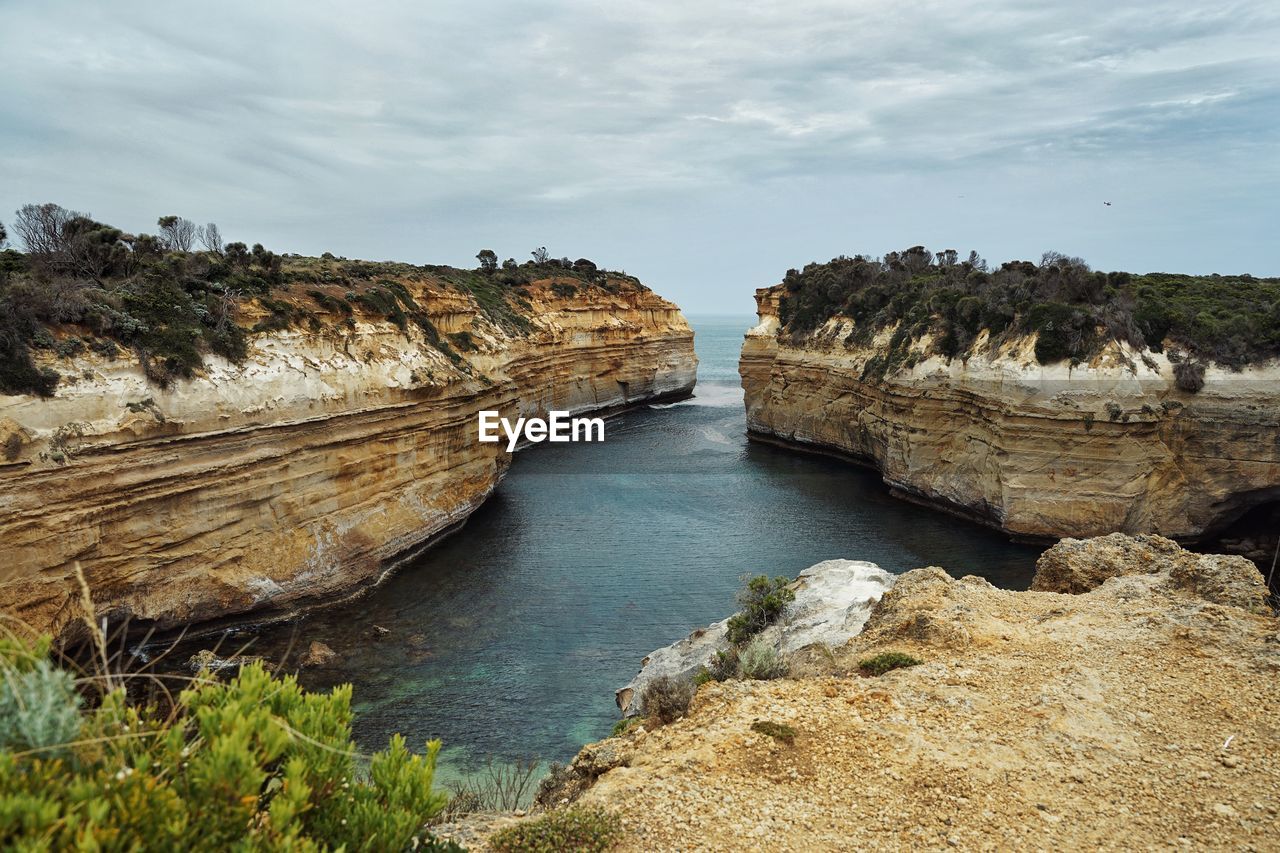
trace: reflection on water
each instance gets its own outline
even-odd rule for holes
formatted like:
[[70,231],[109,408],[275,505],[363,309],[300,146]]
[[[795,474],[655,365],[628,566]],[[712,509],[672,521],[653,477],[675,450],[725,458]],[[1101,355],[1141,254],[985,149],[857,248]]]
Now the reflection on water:
[[[311,687],[354,681],[358,740],[366,747],[382,746],[391,732],[403,732],[414,744],[435,736],[445,741],[444,761],[457,773],[491,755],[504,759],[532,755],[547,760],[569,759],[583,743],[605,735],[616,718],[612,690],[630,679],[644,654],[728,613],[743,574],[795,574],[812,563],[831,558],[867,559],[895,572],[938,564],[957,574],[981,574],[1002,587],[1026,588],[1038,549],[1011,544],[1000,534],[890,497],[875,473],[834,460],[747,442],[736,368],[737,350],[751,318],[694,320],[701,366],[698,397],[689,404],[646,407],[609,420],[604,444],[540,445],[520,453],[496,495],[455,535],[429,551],[368,597],[263,635],[259,651],[280,650],[294,635],[302,646],[319,639],[339,652],[339,666],[305,675]],[[390,630],[383,639],[371,639],[375,625]]]

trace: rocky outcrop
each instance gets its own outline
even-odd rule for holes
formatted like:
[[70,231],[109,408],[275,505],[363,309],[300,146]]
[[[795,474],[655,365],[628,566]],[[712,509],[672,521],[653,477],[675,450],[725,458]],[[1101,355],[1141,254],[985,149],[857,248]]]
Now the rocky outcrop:
[[747,334],[740,363],[750,434],[756,438],[846,456],[876,467],[897,495],[933,504],[1030,539],[1150,532],[1192,541],[1216,532],[1258,505],[1280,500],[1280,365],[1271,362],[1235,372],[1209,365],[1204,388],[1194,395],[1177,389],[1169,355],[1113,343],[1087,364],[1040,366],[1034,356],[1034,338],[1021,339],[990,349],[981,337],[968,361],[926,355],[925,344],[885,372],[893,329],[886,329],[868,348],[846,348],[851,322],[838,316],[812,334],[794,340],[780,328],[778,287],[756,291],[760,323]]
[[[842,645],[861,630],[874,604],[894,582],[895,576],[871,562],[835,559],[822,562],[804,570],[790,586],[795,598],[778,624],[766,628],[759,636],[784,656],[813,645],[829,647]],[[684,639],[650,653],[641,661],[641,671],[626,685],[615,692],[616,703],[625,717],[644,713],[642,701],[645,687],[658,677],[691,678],[710,663],[714,655],[728,648],[728,618],[697,630]]]
[[362,315],[325,317],[309,327],[259,333],[242,365],[208,357],[202,374],[161,390],[130,360],[81,355],[53,398],[0,397],[0,555],[0,608],[39,629],[62,632],[78,624],[80,592],[74,569],[79,563],[99,616],[163,630],[223,619],[276,617],[369,588],[408,555],[464,521],[497,486],[510,461],[504,445],[477,442],[477,411],[492,408],[509,417],[558,410],[603,411],[692,391],[696,368],[691,331],[675,305],[627,281],[589,288],[537,282],[522,290],[523,314],[507,320],[491,317],[468,292],[416,274],[401,281],[430,318],[431,335],[454,336],[454,348],[430,341],[421,328]]
[[1064,539],[1041,555],[1031,586],[1033,590],[1078,594],[1090,591],[1111,578],[1137,574],[1160,575],[1164,586],[1182,589],[1208,601],[1269,615],[1266,585],[1253,562],[1241,556],[1191,553],[1182,549],[1174,541],[1156,535],[1140,535],[1132,538],[1119,533],[1087,540]]
[[[1101,561],[1110,568],[1069,593],[998,590],[980,577],[953,578],[937,567],[907,572],[879,599],[863,631],[845,646],[793,666],[794,679],[712,682],[699,688],[688,717],[665,726],[644,725],[584,751],[584,763],[599,770],[601,754],[626,757],[592,779],[579,801],[617,812],[625,832],[619,850],[1054,849],[1204,848],[1264,849],[1272,846],[1280,794],[1280,737],[1274,716],[1280,705],[1280,622],[1229,601],[1252,605],[1263,589],[1258,573],[1240,574],[1229,560],[1208,560],[1161,539],[1113,536],[1087,542],[1065,542],[1041,559],[1037,587],[1056,585],[1063,562]],[[889,650],[909,654],[923,663],[875,677],[862,676],[858,661]]]

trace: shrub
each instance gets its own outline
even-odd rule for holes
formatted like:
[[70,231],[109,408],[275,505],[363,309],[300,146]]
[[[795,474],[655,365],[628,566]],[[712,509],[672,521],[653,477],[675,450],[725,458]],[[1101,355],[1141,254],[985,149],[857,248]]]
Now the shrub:
[[536,758],[521,758],[509,763],[498,761],[490,756],[483,771],[475,774],[456,787],[447,809],[458,816],[471,812],[505,812],[528,807],[537,787],[540,765]]
[[15,751],[56,748],[75,739],[80,729],[80,699],[70,674],[53,666],[47,659],[40,659],[30,666],[0,666],[0,750]]
[[792,744],[796,736],[796,730],[789,725],[767,721],[757,721],[750,726],[751,730],[778,740],[788,745]]
[[725,681],[737,676],[739,671],[739,656],[737,648],[716,652],[709,661],[707,671],[710,677],[717,681]]
[[743,677],[755,680],[770,680],[784,676],[788,668],[786,664],[772,644],[761,638],[756,638],[745,646],[738,655],[739,669]]
[[1175,383],[1176,387],[1185,392],[1196,393],[1204,387],[1205,381],[1205,367],[1200,363],[1189,358],[1178,362],[1174,366]]
[[626,733],[631,729],[643,722],[643,718],[638,716],[634,716],[618,720],[613,726],[611,730],[610,737],[617,737]]
[[915,666],[924,662],[902,652],[891,651],[878,654],[860,661],[858,665],[860,670],[867,675],[879,676],[894,669]]
[[246,665],[230,683],[195,681],[176,698],[171,714],[126,705],[123,689],[106,693],[95,707],[79,711],[69,675],[48,663],[48,639],[34,646],[0,638],[0,684],[6,685],[0,717],[0,840],[17,849],[126,849],[138,844],[157,849],[306,849],[397,850],[429,840],[421,827],[445,805],[445,796],[430,789],[439,742],[430,742],[424,755],[412,755],[397,735],[387,749],[362,762],[351,740],[351,688],[347,684],[324,694],[303,692],[293,677],[274,678],[259,664]]
[[697,688],[692,681],[668,676],[659,676],[648,683],[642,692],[641,705],[647,715],[663,724],[668,724],[686,715]]
[[500,831],[489,839],[489,845],[497,853],[562,853],[566,851],[582,851],[586,853],[599,853],[608,849],[616,840],[620,832],[620,822],[618,817],[600,808],[576,806],[568,809],[550,811],[538,818],[524,821]]
[[728,620],[728,638],[731,645],[740,645],[778,620],[795,597],[794,591],[789,588],[792,581],[784,577],[769,578],[761,574],[749,580],[745,589],[739,597],[743,610]]
[[[846,344],[865,347],[880,330],[896,328],[908,346],[931,334],[930,353],[964,357],[984,328],[993,347],[1012,336],[1036,335],[1036,356],[1043,365],[1064,360],[1084,362],[1111,339],[1160,351],[1168,344],[1191,349],[1210,361],[1234,367],[1280,355],[1280,279],[1247,276],[1191,276],[1162,273],[1137,274],[1092,272],[1082,260],[1048,252],[1040,264],[1011,260],[992,273],[975,253],[967,262],[949,263],[950,252],[940,252],[935,260],[922,246],[876,258],[839,256],[824,264],[813,263],[787,272],[780,287],[783,334],[794,338],[809,335],[837,314],[855,323]],[[881,363],[867,377],[874,380],[890,373],[894,366]]]

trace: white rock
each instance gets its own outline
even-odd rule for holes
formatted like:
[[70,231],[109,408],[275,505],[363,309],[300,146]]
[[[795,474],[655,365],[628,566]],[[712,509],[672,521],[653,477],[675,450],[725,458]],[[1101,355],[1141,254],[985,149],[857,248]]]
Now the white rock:
[[[772,641],[781,653],[789,654],[811,645],[840,646],[861,632],[874,605],[895,580],[894,575],[867,561],[835,559],[821,562],[802,571],[792,586],[796,596],[781,622],[762,634]],[[640,696],[648,682],[660,676],[690,678],[708,663],[716,652],[727,648],[727,618],[705,628],[696,630],[684,639],[650,653],[643,661],[641,671],[628,685],[616,691],[615,698],[625,716],[640,713]]]

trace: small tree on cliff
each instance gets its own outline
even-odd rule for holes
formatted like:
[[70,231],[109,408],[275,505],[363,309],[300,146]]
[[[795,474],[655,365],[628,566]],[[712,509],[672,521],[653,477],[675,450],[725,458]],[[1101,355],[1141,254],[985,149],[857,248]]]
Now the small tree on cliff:
[[157,221],[160,231],[160,236],[167,249],[183,252],[189,252],[193,247],[197,233],[197,228],[194,223],[182,217],[174,215],[160,217]]
[[483,249],[475,256],[480,263],[480,269],[487,274],[493,273],[497,269],[498,261],[496,253],[490,249]]

